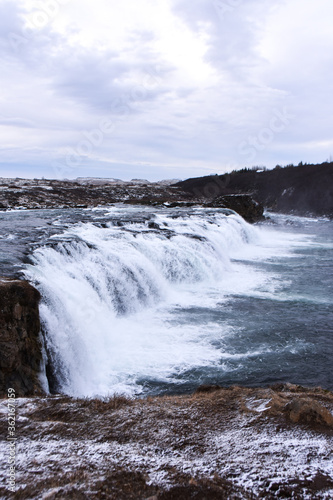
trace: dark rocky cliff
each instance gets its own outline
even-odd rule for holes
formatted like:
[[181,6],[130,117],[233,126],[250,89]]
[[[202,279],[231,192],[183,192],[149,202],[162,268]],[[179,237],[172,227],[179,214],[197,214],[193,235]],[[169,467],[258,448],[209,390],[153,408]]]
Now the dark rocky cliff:
[[40,325],[38,305],[40,298],[39,292],[26,281],[18,280],[9,280],[5,278],[0,278],[0,396],[4,396],[9,388],[14,388],[17,397],[43,393],[39,378],[40,366],[42,358],[41,344],[39,339]]
[[300,215],[316,215],[333,217],[333,162],[316,165],[306,164],[297,166],[277,167],[273,170],[261,171],[246,169],[235,171],[230,174],[208,176],[188,179],[175,185],[195,197],[200,197],[208,199],[224,195],[235,194],[249,194],[257,201],[269,209],[283,213],[292,213]]
[[206,206],[220,208],[227,208],[232,210],[236,212],[248,222],[253,223],[258,222],[264,219],[263,212],[264,214],[264,209],[263,205],[254,200],[251,196],[244,194],[237,194],[231,195],[219,196],[215,197],[211,202],[206,204]]

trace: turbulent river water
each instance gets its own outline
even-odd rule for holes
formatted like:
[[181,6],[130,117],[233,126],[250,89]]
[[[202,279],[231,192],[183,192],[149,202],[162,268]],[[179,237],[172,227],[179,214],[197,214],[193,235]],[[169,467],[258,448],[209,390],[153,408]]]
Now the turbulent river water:
[[231,211],[199,208],[147,208],[116,205],[105,209],[14,211],[0,214],[0,272],[8,276],[21,275],[30,280],[42,293],[40,311],[48,370],[52,375],[52,385],[57,390],[74,396],[104,396],[115,393],[138,395],[190,392],[200,384],[239,384],[251,386],[290,382],[333,389],[332,277],[333,221],[273,214],[268,221],[253,227]]

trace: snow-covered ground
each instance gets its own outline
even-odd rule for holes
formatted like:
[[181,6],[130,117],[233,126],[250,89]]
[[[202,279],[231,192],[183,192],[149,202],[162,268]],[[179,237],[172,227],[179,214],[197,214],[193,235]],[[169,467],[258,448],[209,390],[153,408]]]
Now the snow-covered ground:
[[[73,399],[65,397],[21,398],[16,401],[16,498],[134,498],[139,499],[158,498],[273,498],[326,499],[333,498],[333,448],[332,425],[333,394],[320,390],[304,390],[290,385],[275,390],[236,388],[197,393],[192,396],[181,396],[128,400],[116,397],[104,402],[99,400]],[[7,413],[7,399],[0,402],[0,419],[3,432],[0,447],[0,498],[11,498],[11,493],[6,490],[8,446],[6,439]]]

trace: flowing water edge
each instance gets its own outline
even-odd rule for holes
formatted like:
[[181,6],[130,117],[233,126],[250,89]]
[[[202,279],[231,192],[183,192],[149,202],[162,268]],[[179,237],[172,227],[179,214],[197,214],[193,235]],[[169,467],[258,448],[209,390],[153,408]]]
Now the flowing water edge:
[[0,214],[0,270],[3,275],[25,275],[43,294],[40,309],[45,347],[48,358],[48,372],[53,389],[72,396],[105,396],[117,393],[132,395],[159,395],[191,392],[201,384],[260,386],[287,381],[308,386],[333,387],[331,364],[333,348],[332,321],[332,270],[333,222],[324,218],[317,219],[274,214],[264,223],[251,226],[235,213],[224,209],[134,207],[118,204],[109,208],[89,209],[11,211]]

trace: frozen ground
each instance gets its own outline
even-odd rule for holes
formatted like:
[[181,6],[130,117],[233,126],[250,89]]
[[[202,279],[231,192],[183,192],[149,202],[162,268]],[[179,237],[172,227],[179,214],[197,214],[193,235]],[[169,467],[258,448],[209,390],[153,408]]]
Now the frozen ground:
[[130,400],[120,397],[113,397],[106,401],[58,397],[18,399],[16,409],[16,493],[10,493],[6,487],[7,479],[6,463],[8,457],[7,426],[7,399],[0,402],[1,435],[0,452],[0,497],[26,499],[86,498],[143,499],[247,499],[264,498],[333,499],[333,394],[319,389],[310,390],[288,385],[270,389],[233,388],[227,389],[206,388],[193,395]]

